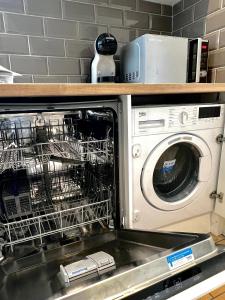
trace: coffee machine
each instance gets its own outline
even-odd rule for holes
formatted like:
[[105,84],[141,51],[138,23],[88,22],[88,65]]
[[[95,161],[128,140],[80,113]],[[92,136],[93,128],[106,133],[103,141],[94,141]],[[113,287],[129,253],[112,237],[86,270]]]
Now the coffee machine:
[[98,36],[95,42],[95,56],[92,62],[91,67],[91,81],[92,83],[115,82],[116,69],[115,62],[113,57],[115,54],[117,50],[117,43],[116,39],[112,34],[108,33],[102,33],[102,34]]

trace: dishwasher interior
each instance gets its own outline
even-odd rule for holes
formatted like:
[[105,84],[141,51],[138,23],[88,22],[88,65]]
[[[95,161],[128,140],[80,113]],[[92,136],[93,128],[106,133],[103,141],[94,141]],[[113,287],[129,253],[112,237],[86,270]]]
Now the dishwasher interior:
[[115,131],[115,117],[112,109],[82,109],[71,111],[22,113],[12,114],[0,115],[0,241],[4,247],[3,251],[6,256],[16,252],[23,256],[28,252],[41,247],[47,248],[72,241],[80,240],[84,236],[89,235],[98,228],[107,228],[113,225],[113,209],[115,194],[115,145],[114,141]]
[[[15,105],[6,109],[3,104],[0,104],[0,173],[0,253],[2,257],[0,264],[0,300],[23,299],[75,299],[121,299],[145,287],[179,272],[180,268],[170,269],[168,259],[175,256],[185,269],[218,253],[210,235],[134,231],[130,228],[122,228],[120,204],[123,200],[120,191],[125,188],[122,170],[126,167],[127,154],[124,148],[127,135],[122,125],[127,123],[122,113],[126,106],[126,102],[115,100],[106,102],[74,104],[74,103],[47,105]],[[91,277],[76,279],[67,287],[61,279],[60,269],[101,253],[113,257],[115,266],[103,274],[99,272]]]

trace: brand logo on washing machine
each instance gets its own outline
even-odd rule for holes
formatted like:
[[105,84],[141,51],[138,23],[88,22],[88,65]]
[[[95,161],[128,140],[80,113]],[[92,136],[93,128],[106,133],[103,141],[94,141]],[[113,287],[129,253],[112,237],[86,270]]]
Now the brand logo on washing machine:
[[139,112],[139,117],[145,117],[146,116],[146,112]]

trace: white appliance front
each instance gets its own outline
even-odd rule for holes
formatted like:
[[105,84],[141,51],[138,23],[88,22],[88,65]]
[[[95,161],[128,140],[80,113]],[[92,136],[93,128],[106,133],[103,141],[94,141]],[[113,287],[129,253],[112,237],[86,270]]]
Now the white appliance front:
[[[223,133],[224,121],[224,105],[190,105],[182,106],[175,106],[139,107],[133,108],[132,113],[133,132],[132,137],[132,202],[131,206],[132,210],[131,219],[129,223],[132,228],[149,230],[163,228],[170,225],[179,223],[192,218],[207,215],[213,211],[215,200],[211,199],[210,194],[216,190],[221,150],[221,145],[216,142],[216,137]],[[209,231],[208,225],[205,224],[205,231]],[[194,231],[198,231],[197,227]]]
[[121,77],[124,82],[135,83],[183,83],[187,82],[187,72],[188,50],[188,39],[179,37],[150,34],[144,34],[123,47],[121,51]]

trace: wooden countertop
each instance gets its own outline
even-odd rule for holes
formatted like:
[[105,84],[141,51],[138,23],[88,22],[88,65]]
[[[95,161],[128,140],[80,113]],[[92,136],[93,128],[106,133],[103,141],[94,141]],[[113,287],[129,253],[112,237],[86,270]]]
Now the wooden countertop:
[[200,93],[225,92],[225,83],[209,84],[198,84],[194,83],[182,84],[88,84],[82,83],[84,84],[0,84],[0,97],[26,97],[49,96],[87,96],[122,95],[126,95],[133,94],[131,95],[170,94]]

